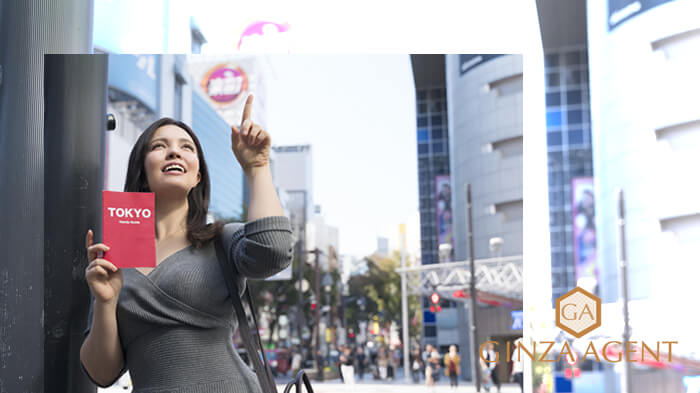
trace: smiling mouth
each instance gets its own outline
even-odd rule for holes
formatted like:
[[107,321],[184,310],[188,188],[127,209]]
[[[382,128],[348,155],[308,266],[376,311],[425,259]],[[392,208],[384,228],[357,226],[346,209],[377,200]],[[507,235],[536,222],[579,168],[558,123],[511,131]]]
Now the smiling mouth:
[[170,164],[163,168],[162,172],[165,173],[183,173],[183,174],[187,171],[181,165],[177,164]]

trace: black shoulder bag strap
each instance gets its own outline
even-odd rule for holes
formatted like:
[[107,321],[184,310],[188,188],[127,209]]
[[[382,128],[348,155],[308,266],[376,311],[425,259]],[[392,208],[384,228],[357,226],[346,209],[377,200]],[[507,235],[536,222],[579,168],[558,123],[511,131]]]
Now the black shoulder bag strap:
[[[231,297],[233,302],[239,325],[239,329],[249,358],[253,365],[263,393],[277,393],[276,387],[272,373],[269,367],[257,329],[257,321],[255,313],[255,309],[247,285],[244,294],[247,299],[253,319],[255,328],[255,334],[251,333],[251,329],[239,295],[238,287],[233,279],[234,275],[233,268],[227,261],[226,255],[220,238],[216,236],[215,245],[218,260],[224,273],[225,280]],[[256,342],[261,353],[254,347]]]

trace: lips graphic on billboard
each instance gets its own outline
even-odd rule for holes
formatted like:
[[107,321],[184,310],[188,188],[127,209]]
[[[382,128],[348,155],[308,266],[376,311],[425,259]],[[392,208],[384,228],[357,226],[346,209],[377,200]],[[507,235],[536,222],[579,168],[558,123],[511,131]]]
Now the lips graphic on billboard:
[[219,64],[208,71],[201,80],[201,87],[208,97],[214,102],[220,105],[227,105],[236,101],[241,95],[247,91],[248,87],[248,78],[246,74],[242,69],[224,64]]

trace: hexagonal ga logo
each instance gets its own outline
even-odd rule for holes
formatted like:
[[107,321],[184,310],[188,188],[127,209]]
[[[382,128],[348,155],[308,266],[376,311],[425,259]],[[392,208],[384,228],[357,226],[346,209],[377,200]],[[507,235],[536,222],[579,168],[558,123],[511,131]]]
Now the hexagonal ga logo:
[[598,297],[579,287],[577,287],[563,295],[556,300],[556,306],[555,310],[556,318],[556,325],[563,330],[577,338],[579,338],[601,326],[601,301]]

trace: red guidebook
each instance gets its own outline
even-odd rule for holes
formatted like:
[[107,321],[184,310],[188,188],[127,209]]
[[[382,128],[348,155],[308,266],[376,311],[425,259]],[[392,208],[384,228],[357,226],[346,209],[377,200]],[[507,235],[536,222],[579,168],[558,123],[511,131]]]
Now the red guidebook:
[[156,267],[155,238],[155,204],[154,193],[103,191],[103,243],[110,247],[110,250],[104,253],[104,258],[119,268],[148,267]]

